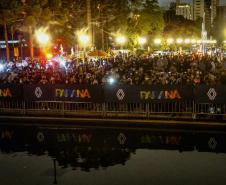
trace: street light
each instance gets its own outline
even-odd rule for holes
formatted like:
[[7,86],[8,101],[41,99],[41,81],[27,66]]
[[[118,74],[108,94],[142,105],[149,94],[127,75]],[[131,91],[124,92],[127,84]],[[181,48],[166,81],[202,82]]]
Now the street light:
[[172,38],[168,38],[167,40],[167,44],[170,45],[174,43],[174,39]]
[[144,37],[139,37],[138,40],[139,45],[143,46],[147,41],[148,40]]
[[88,44],[89,40],[89,36],[85,34],[81,34],[80,36],[79,34],[79,41],[83,46],[84,44],[84,46]]
[[45,51],[48,47],[49,41],[50,41],[50,37],[46,32],[46,28],[39,28],[39,29],[35,31],[35,35],[36,39],[40,46],[39,50],[41,56],[41,53],[44,53],[46,58],[48,58],[48,59],[52,57],[48,56],[47,57]]
[[190,44],[191,42],[191,40],[189,39],[185,39],[184,42],[186,44]]
[[197,40],[196,39],[192,39],[191,42],[192,44],[196,44],[197,42]]
[[160,45],[162,42],[162,40],[160,38],[156,38],[155,40],[154,38],[154,42],[156,45]]
[[116,42],[121,45],[122,45],[126,42],[126,38],[123,36],[120,36],[116,37]]
[[48,44],[48,43],[50,39],[50,38],[48,34],[40,30],[37,30],[35,33],[36,38],[39,43],[40,44],[44,45]]
[[125,57],[123,49],[123,45],[126,41],[126,38],[124,36],[120,35],[116,37],[116,42],[120,45],[121,49],[120,47],[122,53],[123,59]]
[[177,44],[182,44],[183,43],[183,39],[179,38],[176,40]]
[[86,46],[88,45],[90,38],[89,40],[89,36],[84,33],[80,32],[77,33],[79,42],[83,47],[83,60],[85,63],[86,51]]

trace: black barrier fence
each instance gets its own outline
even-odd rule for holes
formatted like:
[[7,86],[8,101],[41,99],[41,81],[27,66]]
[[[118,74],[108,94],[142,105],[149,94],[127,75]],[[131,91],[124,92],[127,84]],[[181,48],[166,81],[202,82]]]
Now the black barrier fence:
[[167,102],[190,101],[194,101],[198,103],[226,103],[226,86],[222,85],[214,86],[207,86],[203,85],[199,86],[127,86],[116,86],[112,85],[107,86],[93,85],[95,86],[79,85],[26,85],[4,84],[0,84],[0,100],[14,100],[37,101],[59,101],[82,102],[87,102],[98,103],[105,102],[128,103],[146,103],[153,102],[158,103]]

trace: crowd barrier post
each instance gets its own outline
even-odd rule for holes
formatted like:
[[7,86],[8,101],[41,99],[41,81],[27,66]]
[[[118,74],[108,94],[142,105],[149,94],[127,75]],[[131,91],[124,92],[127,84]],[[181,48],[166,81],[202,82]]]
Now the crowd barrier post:
[[104,103],[106,102],[102,103],[102,117],[105,118],[106,116],[106,103]]
[[150,117],[149,107],[149,103],[147,103],[145,104],[146,110],[146,118],[149,119]]
[[62,116],[66,115],[65,114],[65,102],[63,100],[61,103],[62,110],[61,108],[62,112]]
[[26,104],[24,100],[22,102],[22,114],[25,115],[26,115]]
[[194,100],[192,102],[192,119],[196,119],[196,104]]

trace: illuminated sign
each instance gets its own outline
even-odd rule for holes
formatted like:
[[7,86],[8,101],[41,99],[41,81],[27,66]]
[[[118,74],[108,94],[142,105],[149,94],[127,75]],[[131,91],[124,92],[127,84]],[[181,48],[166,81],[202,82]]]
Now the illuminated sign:
[[56,97],[65,98],[86,98],[90,99],[91,97],[88,89],[56,89],[55,91],[55,95]]
[[166,91],[140,91],[140,98],[141,100],[160,99],[158,100],[167,99],[172,100],[177,99],[181,99],[181,96],[179,92],[177,91],[179,90],[170,90]]
[[12,94],[10,89],[8,88],[4,89],[0,89],[0,97],[12,97]]

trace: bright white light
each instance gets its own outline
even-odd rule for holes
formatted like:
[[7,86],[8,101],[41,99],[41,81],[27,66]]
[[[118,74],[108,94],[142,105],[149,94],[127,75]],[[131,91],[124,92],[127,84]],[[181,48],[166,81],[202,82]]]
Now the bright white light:
[[190,44],[191,42],[191,40],[190,39],[186,39],[184,40],[185,44]]
[[169,45],[174,43],[174,39],[172,38],[168,38],[167,40],[167,44],[169,44]]
[[116,38],[116,42],[120,44],[124,44],[126,42],[126,38],[123,36],[119,36]]
[[52,60],[57,62],[60,66],[66,68],[66,63],[67,61],[61,56],[57,56],[52,59]]
[[147,41],[148,40],[144,37],[140,37],[139,39],[138,37],[138,43],[141,45],[145,44]]
[[158,45],[161,44],[162,40],[160,38],[156,38],[155,40],[154,38],[154,43]]
[[84,45],[88,44],[89,40],[89,36],[84,34],[80,34],[82,35],[79,35],[79,42]]
[[50,39],[49,35],[48,35],[44,32],[41,30],[37,30],[35,33],[37,41],[41,44],[47,44],[48,43]]
[[115,83],[115,79],[111,77],[108,79],[109,84],[111,84]]
[[23,67],[24,67],[28,66],[28,62],[26,60],[22,60],[22,63],[21,63]]
[[218,42],[215,40],[209,40],[209,43],[212,44],[216,44]]
[[0,64],[0,71],[1,73],[4,69],[4,65],[2,64]]
[[197,41],[194,39],[192,39],[191,42],[193,44],[195,44]]
[[182,44],[183,43],[183,39],[179,38],[178,38],[176,42],[179,44]]

